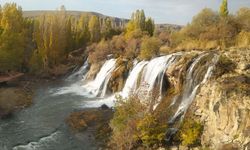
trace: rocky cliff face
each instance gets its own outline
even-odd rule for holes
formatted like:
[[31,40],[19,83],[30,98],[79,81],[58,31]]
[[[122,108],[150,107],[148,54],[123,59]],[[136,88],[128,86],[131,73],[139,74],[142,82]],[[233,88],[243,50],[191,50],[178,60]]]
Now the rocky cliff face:
[[[214,77],[209,81],[201,87],[200,91],[189,110],[193,111],[194,115],[203,123],[204,129],[201,140],[202,145],[210,147],[214,149],[242,149],[246,150],[250,149],[250,76],[249,72],[250,58],[250,50],[230,50],[223,53],[226,57],[230,59],[234,64],[224,66],[219,64],[216,69],[214,73]],[[227,72],[225,72],[225,69],[220,67],[226,67]],[[232,70],[228,70],[229,67]],[[218,73],[222,73],[222,75]]]

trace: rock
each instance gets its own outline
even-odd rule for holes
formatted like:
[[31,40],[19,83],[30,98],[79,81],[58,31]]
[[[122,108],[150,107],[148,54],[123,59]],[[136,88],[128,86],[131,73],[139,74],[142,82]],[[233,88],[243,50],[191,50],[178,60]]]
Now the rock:
[[250,104],[250,88],[249,77],[243,75],[235,74],[228,74],[214,81],[209,82],[201,88],[200,93],[196,97],[196,99],[193,104],[196,107],[192,110],[195,110],[195,115],[199,116],[200,120],[204,123],[204,129],[201,141],[202,145],[210,145],[211,148],[215,149],[219,149],[224,146],[229,147],[233,145],[238,145],[238,149],[243,149],[250,141],[250,110],[249,112]]
[[106,147],[110,136],[112,131],[109,125],[109,123],[112,117],[113,117],[113,113],[112,109],[110,109],[105,105],[102,106],[106,109],[102,109],[94,108],[71,113],[69,117],[68,117],[66,121],[69,126],[74,133],[76,133],[76,135],[79,133],[81,133],[89,135],[96,138],[100,147]]
[[171,150],[178,150],[178,147],[176,146],[172,146],[168,148]]
[[32,93],[26,90],[21,87],[3,87],[5,88],[0,88],[0,118],[3,117],[7,116],[16,111],[23,108],[28,106],[32,104]]
[[101,68],[103,63],[104,62],[98,62],[100,63],[91,64],[90,70],[87,72],[86,76],[86,80],[94,80],[95,77]]
[[102,110],[106,110],[110,108],[105,104],[104,104],[100,107]]
[[183,84],[183,77],[185,77],[185,72],[186,74],[187,67],[189,67],[190,63],[195,56],[196,56],[198,52],[190,52],[185,54],[175,63],[168,68],[165,73],[170,83],[175,87],[176,91],[180,91]]

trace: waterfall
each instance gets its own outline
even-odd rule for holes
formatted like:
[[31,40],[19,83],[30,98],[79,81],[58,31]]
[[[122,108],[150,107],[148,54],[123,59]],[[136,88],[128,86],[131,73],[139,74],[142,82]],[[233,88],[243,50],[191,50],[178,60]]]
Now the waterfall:
[[141,82],[141,86],[145,86],[147,87],[147,91],[152,91],[154,87],[158,86],[160,94],[161,94],[162,88],[162,84],[166,69],[172,64],[173,64],[175,60],[178,55],[168,55],[166,56],[158,57],[151,60],[144,69],[142,75]]
[[138,81],[139,76],[144,67],[144,66],[148,64],[148,61],[142,61],[139,63],[133,63],[137,65],[134,66],[134,67],[129,75],[128,79],[127,79],[124,87],[121,93],[121,96],[125,98],[126,98],[130,95],[129,94],[133,92],[137,89]]
[[[197,91],[201,85],[205,83],[211,75],[214,68],[218,60],[219,56],[216,54],[212,54],[212,61],[207,61],[206,59],[211,57],[211,53],[205,53],[198,56],[191,65],[187,71],[187,73],[184,84],[183,88],[183,92],[177,97],[176,96],[173,100],[175,104],[177,100],[178,101],[181,102],[180,103],[177,110],[174,115],[170,120],[169,123],[171,124],[175,122],[177,118],[181,117],[183,118],[187,110],[196,96]],[[170,104],[173,105],[175,105],[174,104]]]
[[87,73],[89,65],[88,63],[88,59],[87,59],[82,66],[81,68],[80,66],[80,69],[72,74],[66,79],[69,80],[69,81],[75,79],[80,79],[84,80],[85,78],[84,74],[85,75]]
[[[163,85],[165,73],[168,67],[172,65],[179,56],[181,56],[181,53],[177,53],[175,54],[164,56],[158,57],[151,60],[144,69],[142,73],[140,85],[140,87],[137,92],[139,97],[140,98],[145,100],[153,105],[152,109],[154,110],[157,107],[161,100],[162,96]],[[153,89],[158,90],[156,96],[155,94],[153,90],[155,90]]]
[[85,88],[91,93],[95,96],[97,96],[104,97],[107,91],[107,86],[113,72],[116,66],[116,59],[109,59],[111,60],[107,60],[101,68],[94,81],[89,82],[88,84],[84,85],[84,89]]

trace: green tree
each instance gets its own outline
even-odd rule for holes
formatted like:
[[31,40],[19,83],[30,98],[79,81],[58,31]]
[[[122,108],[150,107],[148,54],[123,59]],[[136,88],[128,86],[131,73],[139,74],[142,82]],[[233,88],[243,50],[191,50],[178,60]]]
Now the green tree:
[[223,17],[227,17],[229,13],[228,8],[228,4],[227,0],[223,0],[221,5],[220,8],[220,15]]
[[100,29],[101,30],[99,18],[96,16],[92,16],[89,22],[90,37],[91,41],[92,42],[96,42],[100,41],[101,37],[101,33]]
[[147,18],[145,24],[145,30],[150,34],[148,35],[153,36],[154,32],[155,26],[154,22],[152,18]]

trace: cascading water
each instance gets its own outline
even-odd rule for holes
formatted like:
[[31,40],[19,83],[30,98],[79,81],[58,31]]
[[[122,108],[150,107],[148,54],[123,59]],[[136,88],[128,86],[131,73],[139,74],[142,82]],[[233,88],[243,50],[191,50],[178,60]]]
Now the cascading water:
[[[138,88],[139,98],[140,98],[145,100],[153,105],[152,109],[154,110],[158,105],[159,104],[161,99],[164,79],[165,73],[167,68],[172,65],[179,56],[181,56],[181,53],[178,53],[170,55],[164,56],[163,56],[152,59],[144,69],[142,73],[142,75],[139,90]],[[154,89],[159,91],[157,93],[155,96],[154,90],[153,92]]]
[[87,90],[95,96],[97,96],[104,97],[107,91],[107,89],[108,81],[110,80],[112,72],[115,70],[116,64],[116,59],[111,59],[106,61],[97,75],[94,81],[91,82],[83,86],[87,89]]
[[133,92],[137,89],[138,81],[139,76],[144,67],[144,66],[148,64],[148,61],[141,61],[141,62],[135,65],[135,67],[134,67],[129,75],[129,76],[121,93],[120,94],[122,97],[127,98],[131,92]]
[[84,80],[85,79],[85,75],[87,72],[89,67],[88,60],[88,58],[84,63],[82,67],[80,67],[80,69],[72,74],[66,79],[69,81],[70,81],[74,79],[80,79]]
[[141,83],[140,87],[146,86],[146,89],[148,92],[153,90],[154,88],[154,87],[158,86],[159,88],[159,95],[161,95],[162,90],[163,80],[165,73],[166,69],[172,64],[173,64],[175,60],[179,55],[172,54],[174,55],[170,55],[159,57],[152,59],[144,69],[142,73]]
[[[196,96],[197,91],[201,85],[205,83],[211,75],[214,68],[217,62],[219,57],[217,54],[205,53],[197,57],[188,69],[183,88],[183,92],[177,97],[176,97],[172,100],[176,103],[178,100],[180,103],[177,110],[169,122],[170,124],[174,123],[177,119],[177,118],[181,117],[183,118],[187,110]],[[207,61],[206,59],[210,58],[211,56],[212,54],[212,61]],[[173,104],[170,105],[174,105],[174,102]]]

